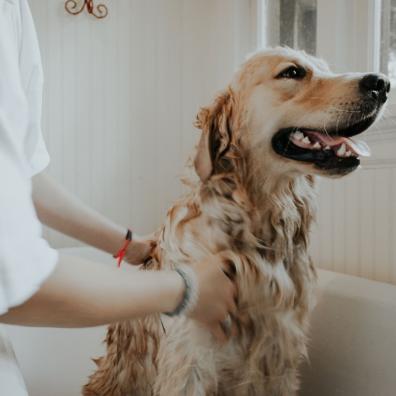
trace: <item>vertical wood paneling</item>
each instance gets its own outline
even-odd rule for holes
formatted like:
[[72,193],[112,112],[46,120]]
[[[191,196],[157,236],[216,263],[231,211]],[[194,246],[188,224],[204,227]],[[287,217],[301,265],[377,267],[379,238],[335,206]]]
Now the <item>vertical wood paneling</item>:
[[[40,40],[46,79],[43,112],[43,131],[52,160],[48,171],[70,190],[91,206],[122,224],[131,226],[140,233],[150,232],[160,224],[167,208],[181,192],[179,177],[198,135],[192,125],[199,106],[208,104],[217,89],[224,86],[231,75],[236,59],[234,36],[242,22],[233,1],[223,0],[105,0],[109,10],[108,18],[99,21],[84,13],[76,17],[66,14],[63,8],[64,1],[42,0],[30,2]],[[52,244],[58,247],[73,245],[77,243],[55,232],[46,230],[45,234]],[[245,7],[249,8],[251,2],[247,0]],[[244,7],[238,4],[239,11]],[[243,21],[245,27],[249,21]]]
[[359,229],[361,211],[359,203],[359,188],[358,177],[350,177],[345,179],[344,185],[345,187],[344,191],[345,207],[345,254],[344,258],[343,271],[350,274],[357,274],[359,270],[359,232],[357,232]]
[[[158,116],[157,120],[161,120],[161,124],[156,126],[157,133],[158,151],[156,156],[157,162],[157,180],[168,180],[168,185],[157,198],[158,216],[164,216],[169,204],[175,196],[181,193],[181,188],[178,176],[183,168],[181,137],[181,117],[182,105],[181,101],[182,69],[182,10],[182,0],[178,0],[171,3],[162,2],[158,3],[157,56],[157,68],[155,72],[158,77],[158,91],[162,94],[161,99],[156,102]],[[171,51],[169,47],[170,41],[172,45]],[[168,136],[171,130],[172,136]]]
[[[161,222],[167,208],[182,190],[179,177],[198,135],[192,124],[199,107],[210,103],[216,91],[224,87],[229,80],[236,64],[253,48],[249,48],[252,0],[244,2],[224,0],[106,0],[110,15],[100,22],[84,14],[73,18],[63,11],[63,1],[42,0],[31,2],[41,44],[46,80],[44,102],[43,129],[52,159],[49,171],[69,189],[90,205],[121,224],[129,225],[141,233],[152,231]],[[340,180],[319,180],[318,221],[312,233],[312,252],[316,263],[323,268],[396,283],[396,164],[381,160],[394,154],[395,139],[374,141],[374,158],[379,160],[378,165],[365,167],[352,175]],[[48,229],[45,235],[57,247],[72,245],[77,243]]]
[[396,165],[382,165],[378,160],[378,165],[364,167],[351,175],[339,180],[319,180],[318,202],[319,206],[318,220],[312,234],[312,254],[317,265],[323,268],[386,282],[396,283],[396,240],[395,236],[396,224]]
[[396,167],[391,170],[391,176],[389,182],[390,190],[389,188],[390,196],[389,194],[390,210],[389,214],[390,224],[390,236],[389,234],[390,243],[388,248],[389,252],[390,262],[389,275],[388,279],[390,279],[394,282],[396,282],[396,265],[395,261],[396,255]]

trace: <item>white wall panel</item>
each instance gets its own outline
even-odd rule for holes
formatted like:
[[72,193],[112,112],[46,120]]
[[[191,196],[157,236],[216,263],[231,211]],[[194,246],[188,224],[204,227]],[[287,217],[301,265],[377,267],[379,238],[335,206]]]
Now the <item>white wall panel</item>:
[[[102,0],[109,8],[109,17],[99,21],[84,13],[78,16],[70,16],[64,11],[64,0],[30,0],[40,40],[46,78],[43,121],[44,134],[52,159],[49,172],[87,203],[121,224],[130,225],[140,233],[149,232],[159,225],[169,205],[181,192],[179,177],[198,135],[192,125],[199,106],[207,104],[217,90],[225,85],[248,42],[240,34],[241,26],[249,26],[251,0],[245,2],[222,0]],[[52,244],[58,247],[75,245],[76,242],[47,229],[46,234]],[[236,47],[235,38],[240,37]]]
[[395,118],[388,117],[363,135],[362,138],[367,141],[372,150],[372,157],[362,162],[361,168],[352,174],[339,180],[319,179],[319,202],[318,221],[312,233],[312,251],[316,264],[323,268],[360,276],[381,281],[396,283],[396,141]]
[[[45,136],[52,158],[49,171],[67,187],[90,205],[122,224],[130,225],[140,232],[150,232],[160,223],[168,206],[181,192],[179,177],[198,135],[192,125],[199,107],[208,103],[216,91],[224,87],[236,65],[252,47],[256,16],[254,12],[255,1],[220,0],[102,0],[109,7],[109,17],[99,21],[85,14],[73,17],[65,13],[62,0],[35,0],[30,2],[36,21],[42,49],[46,79],[43,124]],[[323,268],[396,283],[396,200],[395,119],[390,118],[367,134],[374,156],[357,172],[341,180],[320,180],[318,223],[312,235],[312,249],[315,262]],[[47,230],[48,239],[57,247],[75,245],[74,241]]]

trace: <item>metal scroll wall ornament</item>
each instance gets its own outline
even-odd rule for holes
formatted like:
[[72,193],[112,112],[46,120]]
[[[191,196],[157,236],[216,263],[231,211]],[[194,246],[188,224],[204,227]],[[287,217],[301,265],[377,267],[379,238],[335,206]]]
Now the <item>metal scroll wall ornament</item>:
[[108,9],[106,5],[102,4],[95,5],[93,0],[67,0],[65,3],[65,8],[68,13],[73,15],[77,15],[83,12],[86,7],[88,13],[92,15],[97,19],[101,19],[105,18],[108,14]]

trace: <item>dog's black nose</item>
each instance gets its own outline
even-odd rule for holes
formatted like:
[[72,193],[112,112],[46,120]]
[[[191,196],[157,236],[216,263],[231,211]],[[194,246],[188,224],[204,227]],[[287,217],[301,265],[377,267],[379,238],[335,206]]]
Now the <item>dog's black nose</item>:
[[385,76],[381,74],[367,74],[360,80],[359,85],[360,90],[363,94],[368,96],[383,103],[387,100],[387,95],[390,90],[390,83],[389,79]]

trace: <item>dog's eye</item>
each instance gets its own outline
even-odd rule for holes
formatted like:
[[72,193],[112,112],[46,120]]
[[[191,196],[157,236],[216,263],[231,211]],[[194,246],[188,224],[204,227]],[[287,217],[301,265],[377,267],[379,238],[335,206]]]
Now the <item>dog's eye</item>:
[[301,79],[305,77],[306,75],[306,70],[302,67],[294,66],[290,66],[284,70],[279,73],[276,78],[281,79],[281,78],[294,79]]

